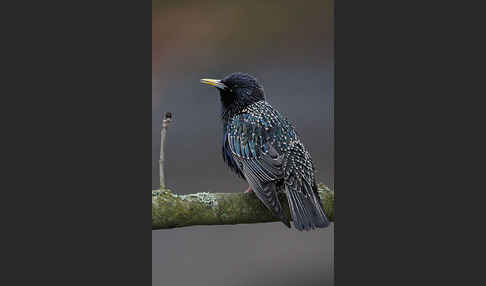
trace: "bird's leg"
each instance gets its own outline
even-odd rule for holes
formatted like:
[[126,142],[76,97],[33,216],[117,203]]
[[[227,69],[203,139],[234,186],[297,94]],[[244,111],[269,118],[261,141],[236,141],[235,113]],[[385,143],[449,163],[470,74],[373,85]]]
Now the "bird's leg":
[[245,193],[249,193],[253,192],[253,191],[250,186],[249,186],[247,190],[245,190]]

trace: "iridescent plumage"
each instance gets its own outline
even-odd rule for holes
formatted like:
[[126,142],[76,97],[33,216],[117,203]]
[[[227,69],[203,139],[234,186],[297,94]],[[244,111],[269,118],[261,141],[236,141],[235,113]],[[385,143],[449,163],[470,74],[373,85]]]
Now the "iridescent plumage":
[[317,190],[312,159],[293,127],[278,111],[265,101],[263,89],[256,79],[246,74],[235,73],[218,82],[222,100],[223,142],[222,152],[224,161],[238,175],[246,180],[259,199],[285,224],[290,227],[289,219],[284,213],[277,196],[278,192],[284,191],[287,197],[295,227],[300,230],[307,230],[317,228],[327,227],[329,223],[322,206]]

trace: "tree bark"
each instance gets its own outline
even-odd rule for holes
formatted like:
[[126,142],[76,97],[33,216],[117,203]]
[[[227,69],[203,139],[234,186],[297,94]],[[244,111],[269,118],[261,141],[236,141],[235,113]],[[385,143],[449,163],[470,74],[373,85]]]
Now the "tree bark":
[[[185,195],[177,195],[166,189],[159,191],[152,191],[152,230],[199,225],[226,225],[256,223],[275,222],[280,220],[273,217],[271,213],[260,201],[253,192],[247,193],[208,193],[204,192],[200,193]],[[331,221],[334,221],[334,192],[321,183],[318,189],[326,214]],[[291,218],[287,200],[284,194],[280,194],[279,198],[285,211]]]

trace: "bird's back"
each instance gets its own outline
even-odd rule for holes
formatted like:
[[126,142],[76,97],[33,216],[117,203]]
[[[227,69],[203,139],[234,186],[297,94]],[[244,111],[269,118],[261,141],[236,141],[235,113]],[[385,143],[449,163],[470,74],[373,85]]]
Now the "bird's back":
[[[305,148],[294,128],[284,116],[265,101],[259,101],[246,107],[239,113],[231,117],[225,125],[225,133],[223,139],[223,157],[232,170],[242,177],[247,179],[251,185],[261,185],[260,192],[266,193],[258,197],[275,213],[283,220],[282,210],[279,203],[275,201],[276,194],[266,194],[268,192],[285,191],[288,199],[295,227],[300,230],[307,230],[315,228],[328,226],[329,222],[324,212],[317,190],[312,159],[309,153]],[[278,154],[278,158],[272,158],[272,153]]]

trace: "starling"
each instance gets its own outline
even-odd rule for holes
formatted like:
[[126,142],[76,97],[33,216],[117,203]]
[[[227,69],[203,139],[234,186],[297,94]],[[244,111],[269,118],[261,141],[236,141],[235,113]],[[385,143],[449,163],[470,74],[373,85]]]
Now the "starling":
[[232,171],[248,182],[249,188],[273,214],[277,218],[290,228],[290,221],[279,202],[278,193],[284,192],[288,200],[291,213],[295,228],[299,230],[307,230],[327,227],[330,223],[324,211],[317,189],[312,159],[293,127],[285,117],[265,100],[264,90],[255,77],[242,73],[233,73],[221,80],[207,79],[201,79],[201,83],[207,84],[215,87],[219,90],[222,106],[221,117],[223,125],[222,151],[223,159]]

